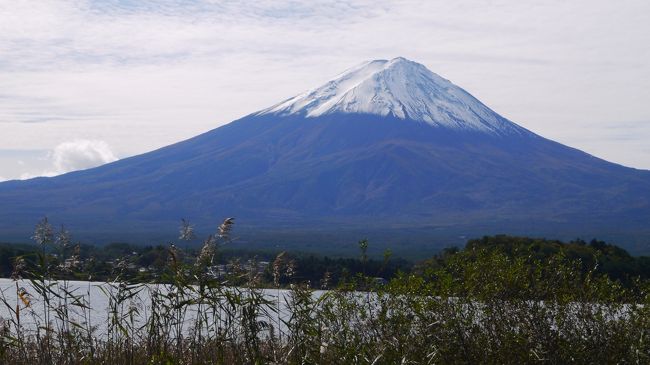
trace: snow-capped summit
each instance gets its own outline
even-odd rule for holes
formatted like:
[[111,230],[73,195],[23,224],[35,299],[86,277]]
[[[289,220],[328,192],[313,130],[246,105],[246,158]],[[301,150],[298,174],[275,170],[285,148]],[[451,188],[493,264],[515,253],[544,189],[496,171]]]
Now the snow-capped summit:
[[421,64],[400,57],[390,60],[376,60],[363,63],[344,72],[322,86],[296,96],[259,112],[258,114],[292,115],[296,114],[308,117],[315,117],[332,113],[358,113],[379,115],[424,122],[434,126],[501,134],[526,134],[526,130],[500,116],[464,90],[429,70]]

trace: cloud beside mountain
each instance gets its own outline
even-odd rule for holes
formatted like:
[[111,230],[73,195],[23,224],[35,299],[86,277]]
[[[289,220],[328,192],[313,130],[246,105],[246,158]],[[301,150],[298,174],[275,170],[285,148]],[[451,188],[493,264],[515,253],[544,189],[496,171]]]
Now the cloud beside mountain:
[[55,147],[52,153],[52,158],[56,172],[62,173],[94,167],[118,160],[106,142],[98,140],[75,140],[62,143]]
[[[98,166],[119,160],[105,141],[99,140],[77,139],[58,144],[53,150],[48,153],[46,158],[50,161],[50,166],[40,173],[25,173],[21,174],[20,179],[27,179],[42,176],[54,176],[73,171],[86,169]],[[0,177],[0,181],[5,180]]]

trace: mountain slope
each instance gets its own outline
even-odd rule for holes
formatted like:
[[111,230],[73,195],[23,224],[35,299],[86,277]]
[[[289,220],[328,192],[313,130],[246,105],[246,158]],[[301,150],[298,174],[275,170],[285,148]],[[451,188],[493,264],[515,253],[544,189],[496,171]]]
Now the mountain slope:
[[148,237],[172,231],[182,217],[203,225],[234,214],[250,231],[315,232],[334,234],[345,230],[366,233],[394,230],[391,237],[399,238],[402,230],[415,229],[425,238],[432,239],[441,228],[449,235],[509,232],[573,238],[577,235],[622,238],[646,242],[650,217],[650,173],[613,164],[538,136],[500,116],[461,89],[411,61],[400,59],[371,62],[350,70],[324,86],[191,139],[155,151],[95,168],[55,177],[0,183],[0,231],[7,236],[26,236],[33,223],[44,214],[94,238],[110,232],[112,238]]

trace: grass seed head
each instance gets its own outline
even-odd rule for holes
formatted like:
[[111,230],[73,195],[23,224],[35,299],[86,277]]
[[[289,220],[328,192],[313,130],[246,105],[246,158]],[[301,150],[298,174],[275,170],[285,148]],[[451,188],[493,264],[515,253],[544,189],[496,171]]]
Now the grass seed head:
[[234,218],[230,217],[231,218],[226,218],[223,222],[218,228],[218,236],[223,239],[223,240],[228,241],[230,240],[230,236],[234,223]]
[[42,245],[46,245],[52,243],[54,236],[54,232],[52,226],[50,225],[47,217],[45,217],[40,221],[38,222],[35,228],[34,234],[32,238],[37,244]]

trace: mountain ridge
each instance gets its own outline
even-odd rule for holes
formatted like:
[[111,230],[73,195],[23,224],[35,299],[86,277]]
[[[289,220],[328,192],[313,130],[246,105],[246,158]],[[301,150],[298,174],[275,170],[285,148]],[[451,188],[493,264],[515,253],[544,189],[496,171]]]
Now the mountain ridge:
[[606,161],[539,136],[502,118],[525,133],[498,133],[472,128],[453,128],[389,114],[333,111],[311,116],[270,109],[263,113],[257,112],[190,139],[153,151],[92,169],[74,172],[57,177],[0,183],[0,236],[27,237],[35,222],[45,215],[92,239],[112,233],[111,240],[146,239],[174,236],[179,219],[185,218],[204,226],[234,215],[245,229],[244,240],[261,244],[299,232],[298,242],[326,237],[317,247],[333,241],[331,237],[384,236],[396,253],[415,231],[422,248],[449,244],[448,237],[497,233],[534,234],[571,240],[577,236],[612,240],[621,239],[646,251],[650,237],[650,171],[632,169]]

